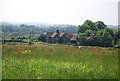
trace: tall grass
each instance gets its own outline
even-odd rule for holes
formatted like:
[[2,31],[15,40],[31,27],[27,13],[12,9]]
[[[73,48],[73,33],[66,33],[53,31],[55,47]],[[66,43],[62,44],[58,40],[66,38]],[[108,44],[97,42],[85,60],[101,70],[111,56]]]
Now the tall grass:
[[3,59],[2,63],[3,67],[3,73],[2,75],[3,79],[117,79],[118,75],[118,53],[117,49],[110,50],[110,49],[94,47],[84,47],[79,49],[79,48],[72,47],[54,46],[31,46],[15,45],[17,46],[9,45],[3,45]]

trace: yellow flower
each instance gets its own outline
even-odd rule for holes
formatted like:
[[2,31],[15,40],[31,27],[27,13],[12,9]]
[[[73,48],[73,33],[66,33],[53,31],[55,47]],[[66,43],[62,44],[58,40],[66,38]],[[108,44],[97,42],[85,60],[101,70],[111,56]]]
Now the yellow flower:
[[31,50],[28,50],[28,53],[31,53]]
[[21,54],[26,54],[31,53],[31,50],[26,50],[21,52],[23,53]]
[[22,51],[22,55],[23,54],[26,52]]
[[27,50],[25,50],[25,53],[27,53]]

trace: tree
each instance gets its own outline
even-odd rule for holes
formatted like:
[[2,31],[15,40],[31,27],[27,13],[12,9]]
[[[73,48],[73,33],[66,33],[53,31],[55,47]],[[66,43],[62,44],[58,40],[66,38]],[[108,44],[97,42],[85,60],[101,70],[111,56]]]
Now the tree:
[[95,24],[95,23],[90,20],[87,20],[83,23],[86,24],[90,27],[90,29],[94,31],[95,30],[97,30],[97,28]]
[[98,43],[97,41],[98,45],[98,46],[102,46],[109,47],[113,46],[112,41],[113,39],[110,33],[104,30],[99,30],[97,34],[97,39]]
[[90,28],[90,26],[86,24],[82,24],[81,27],[79,24],[78,32],[83,33],[87,30],[91,29]]
[[92,30],[87,30],[84,32],[84,36],[91,36],[92,32]]
[[120,38],[120,31],[116,31],[115,33],[114,31],[114,39],[113,37],[114,41],[114,44],[117,45],[117,43]]
[[39,41],[46,42],[46,36],[43,34],[39,36],[38,39]]
[[113,36],[114,36],[114,33],[112,29],[106,27],[105,30],[107,33],[108,31],[110,35]]
[[83,33],[79,33],[77,36],[77,39],[80,43],[80,45],[86,45],[85,42],[85,36],[84,38]]
[[78,40],[79,41],[81,45],[94,46],[100,46],[109,47],[113,46],[113,37],[114,35],[113,30],[110,29],[106,27],[106,26],[102,21],[98,21],[95,23],[89,20],[87,20],[80,26],[79,24],[78,32],[78,36],[77,34]]
[[78,33],[81,32],[79,33],[83,33],[87,30],[97,31],[98,29],[94,22],[90,21],[91,20],[87,20],[80,26],[79,24],[78,29]]
[[107,27],[107,25],[103,24],[105,23],[101,21],[97,21],[96,23],[95,21],[95,25],[96,25],[98,29],[103,29]]

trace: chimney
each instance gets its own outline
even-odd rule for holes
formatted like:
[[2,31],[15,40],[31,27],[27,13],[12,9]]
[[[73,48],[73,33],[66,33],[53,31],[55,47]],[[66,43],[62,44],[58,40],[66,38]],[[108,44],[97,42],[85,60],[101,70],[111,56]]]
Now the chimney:
[[57,33],[59,33],[59,30],[56,30]]

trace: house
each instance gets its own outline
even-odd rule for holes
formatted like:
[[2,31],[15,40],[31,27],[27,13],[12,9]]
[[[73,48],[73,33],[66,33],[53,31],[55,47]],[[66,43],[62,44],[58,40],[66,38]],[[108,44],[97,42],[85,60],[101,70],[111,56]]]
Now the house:
[[46,37],[46,42],[49,43],[72,43],[74,40],[74,44],[76,41],[76,36],[75,36],[71,33],[67,31],[64,31],[60,33],[59,30],[56,30],[56,32],[47,32]]

